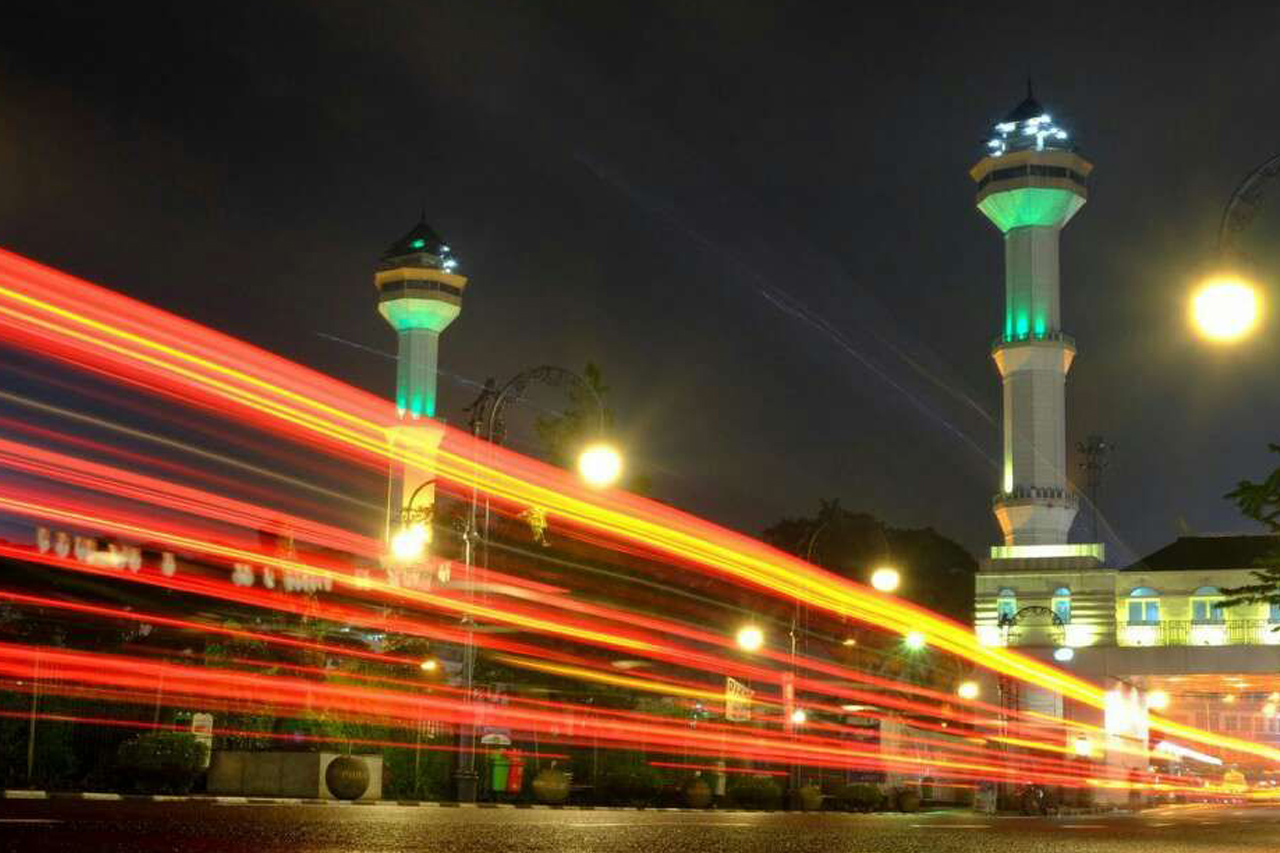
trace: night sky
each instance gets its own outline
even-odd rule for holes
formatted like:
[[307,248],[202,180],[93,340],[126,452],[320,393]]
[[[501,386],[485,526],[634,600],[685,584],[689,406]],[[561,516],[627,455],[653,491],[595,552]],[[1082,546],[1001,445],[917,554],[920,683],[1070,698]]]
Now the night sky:
[[[321,335],[392,351],[395,339],[376,311],[372,271],[379,253],[426,212],[471,277],[463,314],[442,339],[441,413],[457,424],[478,382],[540,364],[601,364],[631,463],[651,476],[654,496],[749,533],[833,496],[900,526],[932,525],[977,553],[998,538],[988,501],[998,487],[999,383],[988,349],[1003,320],[1003,254],[997,231],[975,210],[968,168],[980,157],[985,131],[1024,96],[1025,80],[1095,164],[1091,201],[1063,234],[1063,318],[1081,351],[1068,383],[1069,443],[1098,431],[1119,446],[1101,501],[1115,562],[1125,562],[1169,542],[1180,527],[1203,533],[1248,529],[1222,496],[1238,479],[1270,471],[1266,442],[1280,440],[1280,376],[1275,319],[1247,345],[1216,351],[1192,338],[1184,318],[1185,293],[1209,259],[1223,205],[1241,176],[1280,148],[1280,11],[1257,4],[1046,4],[974,4],[969,9],[790,2],[459,2],[6,4],[0,35],[0,244],[389,396],[394,378],[390,361]],[[1280,305],[1280,210],[1260,215],[1244,239]]]

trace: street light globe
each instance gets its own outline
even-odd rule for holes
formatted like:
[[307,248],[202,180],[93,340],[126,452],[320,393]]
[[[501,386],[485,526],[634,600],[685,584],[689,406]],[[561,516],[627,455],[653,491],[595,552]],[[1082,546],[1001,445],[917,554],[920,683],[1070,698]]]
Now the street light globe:
[[1147,695],[1147,704],[1148,708],[1156,711],[1167,709],[1170,703],[1170,696],[1165,690],[1152,690]]
[[1067,646],[1063,646],[1055,649],[1053,653],[1053,657],[1056,661],[1065,663],[1073,660],[1075,655],[1075,650],[1071,647]]
[[578,459],[578,470],[580,475],[587,484],[599,488],[610,486],[617,481],[622,471],[623,464],[622,457],[615,448],[603,443],[598,443],[589,446],[583,450]]
[[1191,314],[1194,325],[1203,337],[1216,343],[1232,343],[1241,339],[1251,332],[1256,325],[1260,311],[1260,301],[1255,287],[1243,279],[1232,276],[1223,276],[1210,279],[1199,288],[1192,297]]
[[974,700],[980,695],[980,688],[976,681],[970,680],[966,680],[959,685],[956,692],[959,697],[966,700]]
[[416,523],[406,527],[403,527],[392,536],[390,544],[393,557],[397,560],[406,562],[416,560],[422,557],[430,540],[430,534],[428,529],[424,524]]
[[792,723],[799,725],[806,723],[807,719],[807,714],[805,710],[797,707],[792,713],[790,718]]
[[757,627],[749,625],[742,628],[737,632],[736,641],[739,647],[744,650],[750,652],[755,652],[762,648],[764,643],[764,633]]
[[420,669],[425,672],[432,673],[438,669],[439,665],[438,661],[433,658],[424,659],[420,664]]
[[904,640],[905,645],[909,650],[916,651],[922,650],[926,644],[926,638],[923,633],[916,631],[911,631],[905,635]]
[[871,584],[876,590],[887,593],[895,591],[898,587],[900,583],[900,573],[894,568],[886,566],[875,569],[870,578]]

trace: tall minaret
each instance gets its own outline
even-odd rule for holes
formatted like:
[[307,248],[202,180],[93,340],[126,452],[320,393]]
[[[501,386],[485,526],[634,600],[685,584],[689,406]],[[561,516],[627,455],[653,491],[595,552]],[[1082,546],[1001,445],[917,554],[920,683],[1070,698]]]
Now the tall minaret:
[[977,206],[1000,230],[1005,241],[1006,293],[1003,332],[993,346],[993,356],[1003,380],[1003,476],[1000,493],[994,498],[994,512],[1003,532],[1005,547],[993,549],[993,557],[1067,557],[1068,549],[1024,546],[1065,546],[1078,503],[1066,480],[1064,381],[1076,352],[1073,340],[1060,329],[1059,240],[1061,230],[1085,202],[1091,164],[1077,154],[1067,136],[1033,97],[1028,84],[1028,97],[994,128],[987,155],[969,172],[978,186]]
[[418,457],[418,463],[392,464],[388,494],[387,536],[396,529],[411,498],[414,510],[428,510],[434,503],[433,471],[430,463],[444,433],[434,419],[437,395],[437,364],[439,336],[459,314],[467,279],[452,272],[456,265],[448,246],[427,224],[424,218],[383,253],[374,277],[379,293],[378,310],[398,334],[396,402],[400,423],[388,430],[391,444]]

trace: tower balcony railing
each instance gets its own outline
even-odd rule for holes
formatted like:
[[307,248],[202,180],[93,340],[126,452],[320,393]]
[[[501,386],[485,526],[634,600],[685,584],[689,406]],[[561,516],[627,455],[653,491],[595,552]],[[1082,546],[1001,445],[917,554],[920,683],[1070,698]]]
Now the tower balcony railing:
[[1280,645],[1280,623],[1266,620],[1239,620],[1229,619],[1214,621],[1208,620],[1120,621],[1117,626],[1117,645],[1133,647],[1154,646],[1247,646]]
[[993,339],[991,347],[992,351],[1011,345],[1027,343],[1054,342],[1061,342],[1065,343],[1074,350],[1077,346],[1074,337],[1059,330],[1038,332],[1028,331],[1019,333],[1015,332],[1000,335]]
[[1031,500],[1052,500],[1060,502],[1075,502],[1079,499],[1071,489],[1060,487],[1021,486],[1016,486],[1010,490],[996,495],[991,499],[994,506],[1015,502]]

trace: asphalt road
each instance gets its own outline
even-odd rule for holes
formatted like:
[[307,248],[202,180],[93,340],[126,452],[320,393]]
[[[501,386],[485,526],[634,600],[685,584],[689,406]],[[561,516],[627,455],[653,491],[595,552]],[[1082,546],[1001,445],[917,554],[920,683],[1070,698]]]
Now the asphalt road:
[[835,852],[842,853],[951,853],[1046,853],[1050,851],[1188,853],[1280,850],[1280,807],[1172,807],[1135,815],[1051,819],[979,816],[964,812],[872,816],[835,814],[698,813],[617,811],[448,809],[386,805],[353,806],[0,800],[0,851],[226,851],[232,853],[407,851],[448,851],[452,853],[600,853],[701,853],[706,850],[739,853]]

